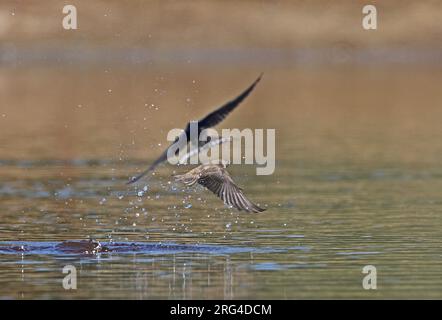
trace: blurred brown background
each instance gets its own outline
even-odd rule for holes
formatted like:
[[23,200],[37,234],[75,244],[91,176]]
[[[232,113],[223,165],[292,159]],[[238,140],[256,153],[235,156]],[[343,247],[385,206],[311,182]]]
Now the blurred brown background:
[[[241,108],[222,125],[229,127],[269,127],[278,129],[282,138],[286,133],[294,138],[285,140],[277,150],[291,150],[295,144],[311,150],[305,153],[317,158],[323,153],[329,156],[332,147],[338,155],[364,158],[399,150],[391,156],[414,160],[423,151],[439,152],[438,146],[421,140],[410,149],[409,141],[423,135],[433,137],[440,132],[438,124],[442,51],[441,43],[442,27],[438,17],[442,3],[437,1],[371,1],[378,9],[378,30],[365,31],[361,26],[363,1],[129,1],[8,1],[0,3],[0,91],[3,102],[0,108],[0,152],[4,159],[41,158],[154,158],[164,146],[166,132],[173,127],[182,127],[188,119],[197,118],[235,95],[263,71],[265,78],[248,102],[254,109]],[[78,30],[62,29],[62,9],[68,3],[77,7]],[[345,149],[354,144],[344,141],[356,136],[357,147],[351,150]],[[375,137],[380,134],[384,137],[381,146]],[[326,142],[333,135],[337,143]]]
[[[402,0],[380,1],[343,0],[333,1],[310,0],[276,1],[245,0],[241,1],[91,1],[59,1],[55,0],[37,1],[3,0],[0,5],[0,39],[3,45],[9,42],[16,44],[48,44],[60,46],[86,44],[98,46],[111,45],[116,47],[139,46],[153,49],[182,48],[227,48],[238,47],[279,48],[290,49],[295,48],[324,47],[343,42],[356,47],[391,46],[418,46],[439,47],[442,34],[442,25],[439,21],[442,5],[440,1],[422,1]],[[79,21],[79,29],[75,32],[66,32],[61,28],[62,7],[68,3],[77,6]],[[378,12],[378,32],[366,32],[361,27],[362,7],[368,4],[376,5]]]

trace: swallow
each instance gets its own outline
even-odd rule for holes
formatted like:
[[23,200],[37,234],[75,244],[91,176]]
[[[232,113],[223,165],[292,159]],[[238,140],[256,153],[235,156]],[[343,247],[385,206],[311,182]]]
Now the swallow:
[[184,174],[174,175],[175,181],[184,183],[187,186],[192,186],[197,183],[205,187],[217,196],[227,205],[235,208],[239,210],[243,210],[247,212],[262,212],[266,209],[261,208],[246,198],[243,192],[243,189],[236,184],[226,169],[227,165],[223,163],[224,164],[204,164],[197,167]]
[[[198,136],[204,130],[215,126],[224,120],[228,114],[234,110],[253,90],[262,77],[262,73],[251,85],[238,96],[232,100],[226,103],[197,122],[198,124]],[[151,172],[160,164],[167,160],[167,153],[169,146],[147,169],[138,175],[131,178],[127,184],[131,184],[137,181],[147,174]],[[186,141],[187,145],[190,141],[190,121],[184,130],[179,137],[176,138],[175,142],[171,144],[171,146],[178,141]]]

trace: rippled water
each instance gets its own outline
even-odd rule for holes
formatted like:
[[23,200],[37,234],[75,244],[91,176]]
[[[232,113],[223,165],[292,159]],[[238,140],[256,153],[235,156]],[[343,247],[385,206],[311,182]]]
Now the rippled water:
[[[442,146],[441,71],[423,69],[397,70],[336,68],[328,70],[297,68],[265,70],[264,79],[252,96],[219,127],[277,128],[277,166],[273,176],[255,176],[252,166],[232,166],[231,172],[250,198],[268,209],[258,214],[241,213],[226,208],[211,194],[201,188],[187,189],[170,181],[173,168],[164,165],[151,180],[133,187],[124,185],[128,177],[148,165],[163,149],[168,129],[183,126],[188,119],[198,118],[245,87],[262,70],[246,69],[240,74],[235,70],[208,69],[203,71],[191,67],[182,69],[121,70],[110,68],[84,70],[50,69],[1,69],[0,74],[2,103],[0,110],[0,298],[226,298],[442,298],[442,199]],[[67,265],[76,266],[78,274],[78,290],[64,290],[62,268]],[[378,290],[364,290],[362,268],[366,265],[377,266]]]

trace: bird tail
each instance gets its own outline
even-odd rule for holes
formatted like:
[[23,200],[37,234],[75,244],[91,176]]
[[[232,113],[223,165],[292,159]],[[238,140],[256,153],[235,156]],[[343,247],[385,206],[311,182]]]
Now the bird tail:
[[186,174],[179,174],[177,175],[172,175],[175,179],[175,181],[184,183],[185,185],[190,186],[194,185],[197,181],[197,178],[194,176],[190,176]]

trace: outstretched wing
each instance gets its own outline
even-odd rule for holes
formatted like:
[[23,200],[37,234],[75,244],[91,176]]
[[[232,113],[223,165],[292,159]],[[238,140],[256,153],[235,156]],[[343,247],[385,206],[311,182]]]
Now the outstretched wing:
[[[219,123],[234,109],[247,97],[254,88],[261,78],[262,74],[253,82],[253,84],[237,97],[214,111],[198,122],[199,130],[203,130],[214,126]],[[137,181],[147,174],[154,170],[158,165],[167,160],[167,148],[158,159],[147,169],[138,175],[130,179],[130,181],[126,184],[131,184]],[[185,131],[187,134],[189,131],[189,124]]]
[[199,130],[202,130],[213,127],[219,123],[244,100],[252,91],[260,80],[262,76],[262,73],[247,89],[234,99],[228,102],[202,119],[198,121]]
[[199,179],[198,178],[198,183],[202,185],[211,191],[220,198],[221,198],[226,205],[232,206],[239,210],[243,210],[249,212],[261,212],[266,210],[259,207],[246,198],[241,188],[237,186],[233,180],[225,169],[220,169],[219,171],[215,172],[211,170],[206,172],[202,172]]

